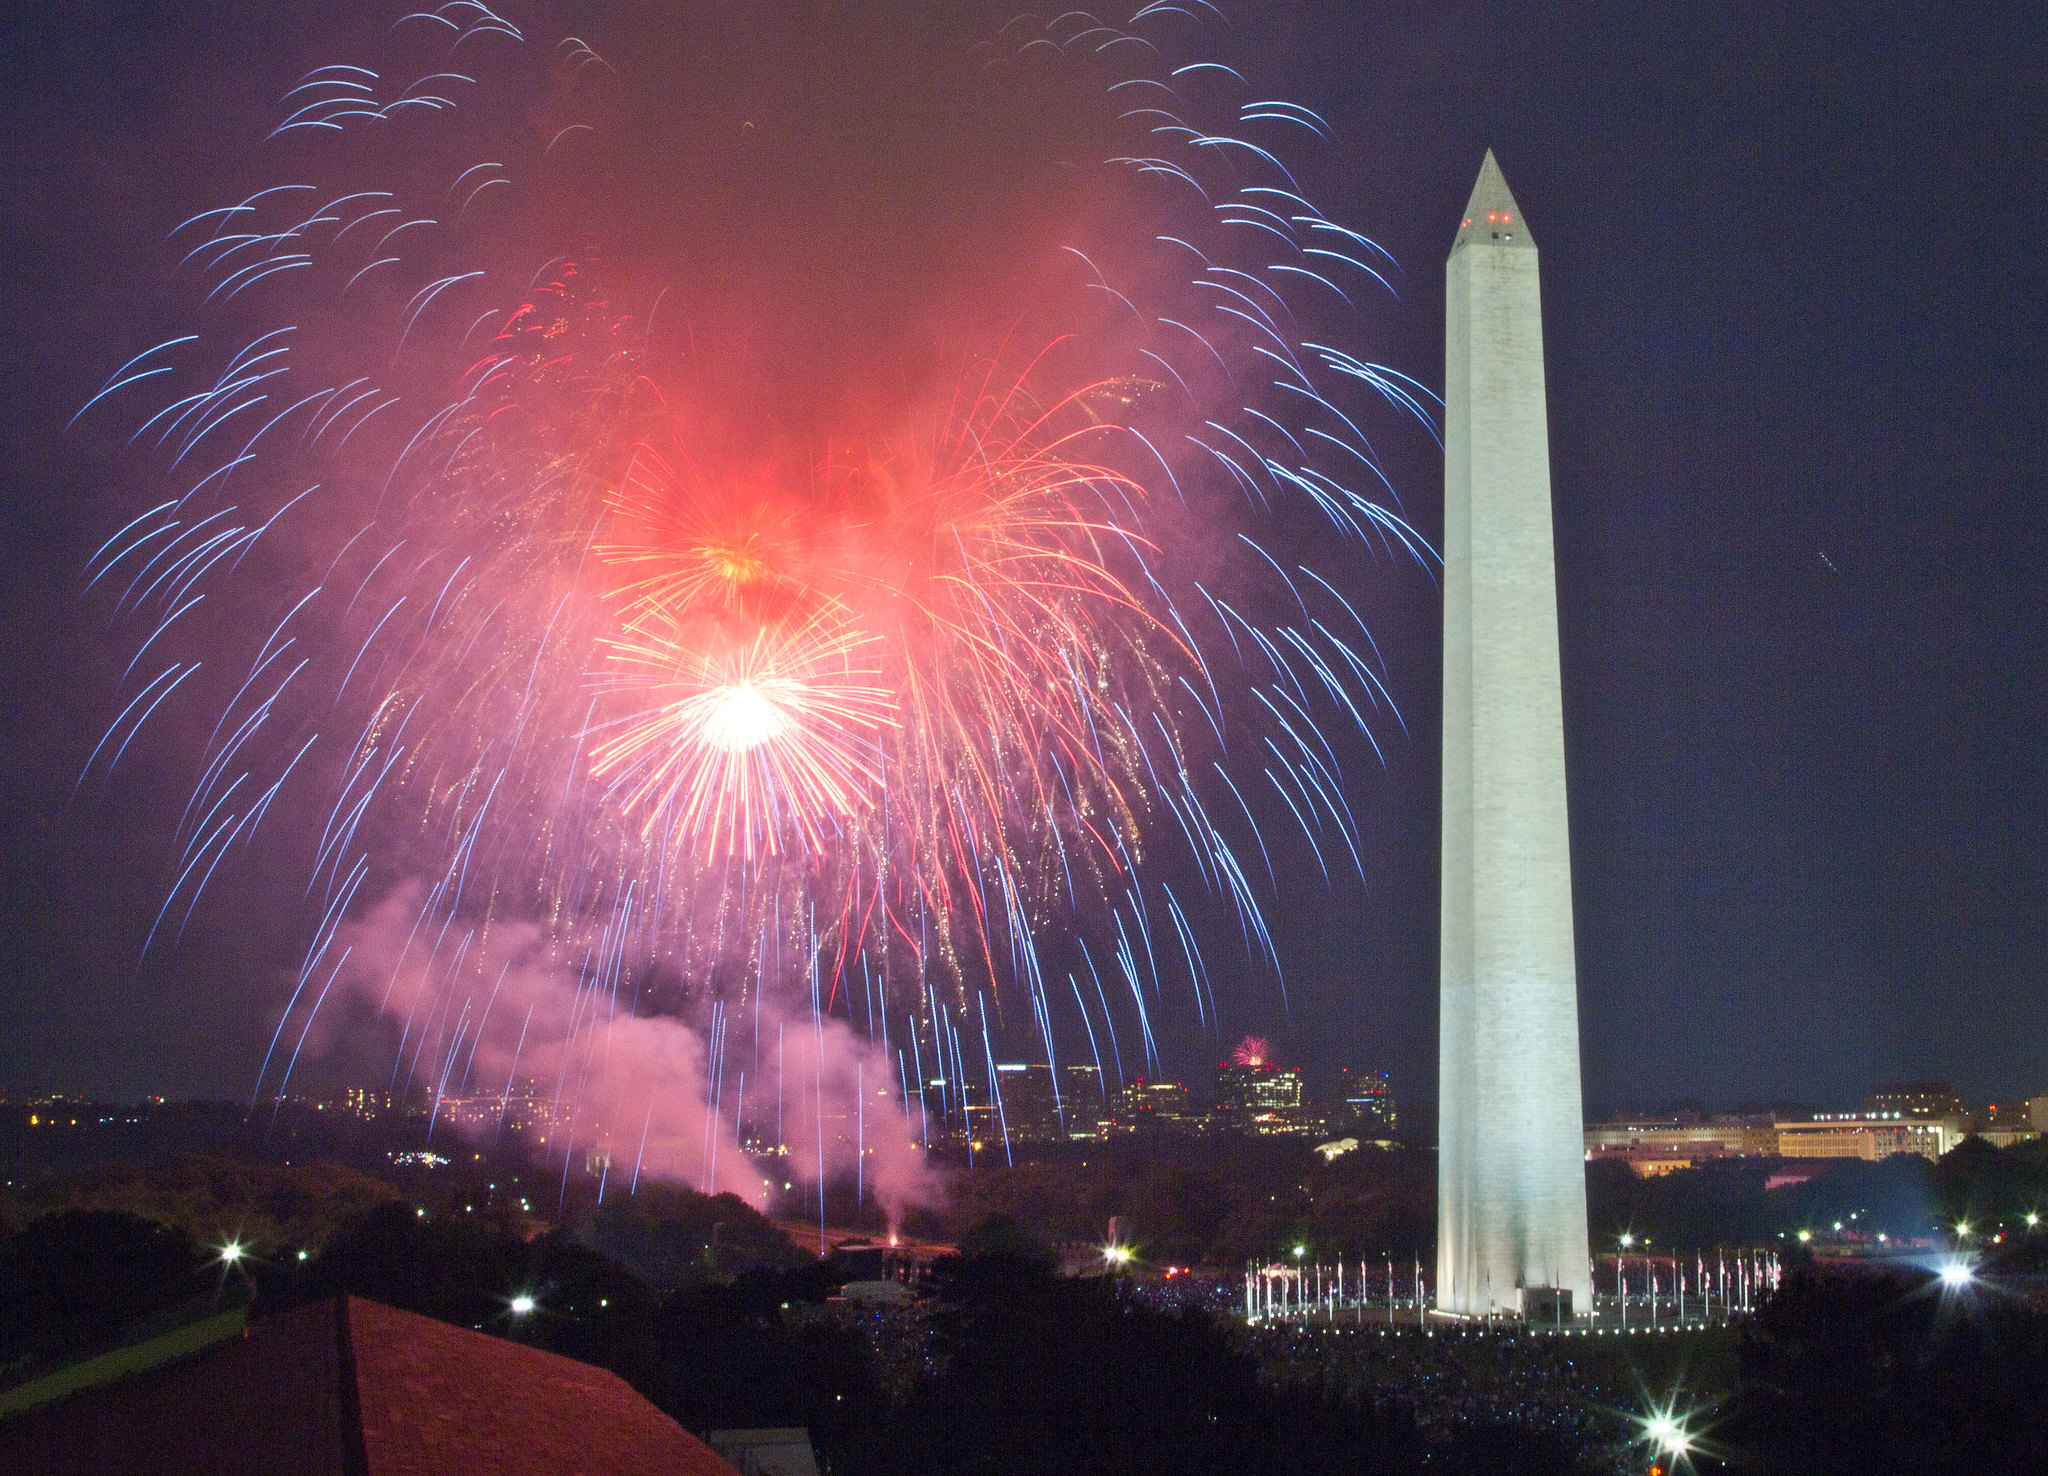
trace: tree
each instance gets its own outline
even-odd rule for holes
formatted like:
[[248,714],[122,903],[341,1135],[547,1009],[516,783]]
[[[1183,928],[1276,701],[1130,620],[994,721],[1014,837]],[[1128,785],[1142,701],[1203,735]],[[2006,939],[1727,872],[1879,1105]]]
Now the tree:
[[679,1186],[648,1185],[629,1195],[615,1195],[595,1211],[585,1238],[592,1248],[618,1262],[651,1287],[664,1290],[684,1281],[760,1268],[787,1269],[811,1261],[810,1254],[794,1246],[760,1213],[730,1192],[711,1197]]
[[161,1223],[121,1211],[69,1210],[35,1219],[0,1242],[0,1367],[13,1368],[59,1356],[110,1338],[126,1324],[209,1289],[204,1253],[187,1234]]
[[2048,1469],[2048,1447],[2037,1440],[2041,1390],[2048,1385],[2048,1315],[2001,1288],[1982,1282],[1958,1289],[1925,1272],[1841,1271],[1808,1262],[1792,1266],[1781,1289],[1749,1324],[1740,1349],[1741,1381],[1728,1434],[1737,1447],[1767,1470],[1843,1476],[1871,1473],[2041,1472]]

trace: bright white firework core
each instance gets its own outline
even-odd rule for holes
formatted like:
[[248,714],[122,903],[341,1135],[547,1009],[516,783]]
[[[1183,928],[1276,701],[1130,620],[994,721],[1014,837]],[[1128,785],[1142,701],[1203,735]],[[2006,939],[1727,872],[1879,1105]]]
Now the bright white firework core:
[[791,715],[752,681],[739,681],[711,692],[703,728],[703,737],[707,744],[730,751],[741,752],[752,750],[781,737],[792,725]]

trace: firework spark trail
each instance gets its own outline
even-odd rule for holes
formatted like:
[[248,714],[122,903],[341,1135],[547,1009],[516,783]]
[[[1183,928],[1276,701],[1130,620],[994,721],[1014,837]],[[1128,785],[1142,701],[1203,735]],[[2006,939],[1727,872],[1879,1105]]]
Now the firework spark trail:
[[[1065,918],[1081,960],[1068,978],[1092,1054],[1122,1060],[1103,970],[1121,977],[1150,1070],[1159,1064],[1150,1012],[1177,967],[1206,1029],[1221,1028],[1194,916],[1145,857],[1177,841],[1249,954],[1280,974],[1262,903],[1281,883],[1256,798],[1289,824],[1323,877],[1366,870],[1334,727],[1363,734],[1391,703],[1376,645],[1337,580],[1270,552],[1271,533],[1319,519],[1349,547],[1430,556],[1401,516],[1355,483],[1392,491],[1361,422],[1378,406],[1429,424],[1431,396],[1418,382],[1324,340],[1391,266],[1370,239],[1322,215],[1275,149],[1329,130],[1311,110],[1257,95],[1221,63],[1166,61],[1200,39],[1186,8],[1149,4],[1120,26],[1080,14],[1012,20],[963,59],[1005,87],[1078,77],[1093,88],[1108,146],[1093,180],[1146,228],[1046,250],[1032,319],[1063,324],[1018,354],[1019,318],[966,323],[949,393],[912,394],[796,453],[738,450],[719,386],[732,357],[671,347],[629,283],[597,250],[554,255],[530,211],[580,165],[601,179],[612,118],[596,90],[635,79],[580,39],[553,49],[535,149],[498,137],[456,168],[432,139],[532,83],[523,28],[468,0],[400,20],[379,66],[318,66],[285,91],[268,144],[289,180],[182,221],[170,236],[203,326],[128,359],[79,413],[113,414],[168,382],[131,437],[160,463],[168,494],[109,538],[86,569],[136,636],[123,696],[85,771],[107,773],[165,703],[219,684],[167,898],[186,924],[229,849],[248,845],[289,777],[332,784],[309,857],[322,915],[283,1018],[312,1033],[306,985],[330,947],[404,1027],[412,1075],[444,1091],[454,1062],[550,1066],[584,1142],[621,1128],[651,1171],[725,1182],[739,1121],[719,1114],[731,1010],[778,1020],[817,999],[808,1059],[819,1175],[828,1165],[820,1094],[890,1077],[887,1027],[847,1035],[856,965],[869,1019],[899,1016],[933,1051],[939,1100],[914,1109],[953,1128],[970,1120],[968,1030],[981,1029],[988,1076],[1012,1012],[1052,1061],[1058,1023],[1043,969]],[[679,975],[716,1046],[641,1012],[651,977]],[[462,1005],[508,969],[525,982],[496,1014],[510,1050]],[[644,1074],[676,1058],[668,1106]],[[1213,565],[1229,532],[1253,557]],[[913,1194],[911,1176],[877,1171],[889,1193]],[[906,1081],[895,1135],[911,1141]]]

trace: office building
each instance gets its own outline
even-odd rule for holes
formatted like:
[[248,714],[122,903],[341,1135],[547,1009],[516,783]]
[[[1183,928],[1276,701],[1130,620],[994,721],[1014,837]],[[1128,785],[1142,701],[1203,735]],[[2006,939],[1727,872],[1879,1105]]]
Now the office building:
[[1350,1136],[1366,1143],[1391,1146],[1398,1142],[1398,1110],[1387,1072],[1340,1068],[1326,1115],[1326,1131],[1333,1137]]
[[1682,1116],[1663,1117],[1619,1114],[1603,1123],[1586,1126],[1583,1139],[1587,1161],[1622,1161],[1641,1176],[1672,1172],[1714,1159],[1771,1156],[1778,1153],[1778,1134],[1774,1118],[1767,1115],[1728,1115],[1709,1117],[1689,1113]]
[[1889,1116],[1915,1117],[1963,1116],[1966,1111],[1964,1100],[1951,1084],[1944,1082],[1918,1082],[1875,1087],[1862,1101],[1862,1111],[1873,1118]]
[[1218,1064],[1214,1122],[1216,1129],[1265,1136],[1311,1135],[1318,1133],[1323,1125],[1308,1110],[1304,1073],[1300,1067],[1284,1067],[1269,1061],[1247,1064],[1229,1061]]
[[1936,1160],[1970,1136],[1970,1121],[1958,1112],[1937,1117],[1886,1111],[1861,1113],[1817,1114],[1813,1118],[1776,1122],[1779,1155],[1788,1158],[1857,1158],[1876,1161],[1899,1153],[1913,1153]]

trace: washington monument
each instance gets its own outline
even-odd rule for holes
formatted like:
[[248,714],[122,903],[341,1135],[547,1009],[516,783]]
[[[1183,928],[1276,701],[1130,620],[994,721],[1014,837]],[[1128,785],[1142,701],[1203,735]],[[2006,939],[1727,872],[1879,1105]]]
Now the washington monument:
[[[1591,1310],[1572,901],[1537,246],[1490,150],[1447,260],[1446,450],[1438,1309],[1462,1317],[1523,1310],[1526,1288],[1570,1292],[1572,1314]],[[1557,1305],[1540,1292],[1526,1301],[1547,1318]]]

